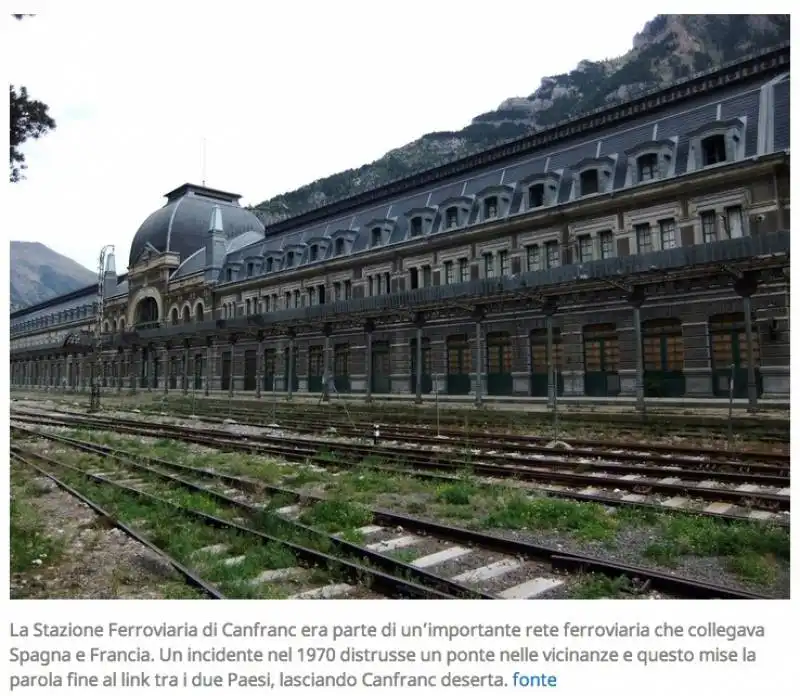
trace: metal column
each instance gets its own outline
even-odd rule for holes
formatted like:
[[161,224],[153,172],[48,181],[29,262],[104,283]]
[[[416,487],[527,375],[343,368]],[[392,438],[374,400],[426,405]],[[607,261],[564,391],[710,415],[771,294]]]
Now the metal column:
[[332,374],[330,364],[330,353],[331,343],[330,330],[326,325],[325,330],[324,355],[322,397],[324,401],[328,401],[330,397],[329,383],[332,378]]
[[211,381],[213,376],[214,354],[214,347],[213,340],[208,340],[207,344],[206,363],[205,388],[204,392],[206,397],[210,395]]
[[751,297],[748,295],[743,297],[743,305],[746,336],[747,366],[747,381],[748,403],[748,410],[753,411],[757,408],[758,393],[754,360],[754,349],[753,351],[754,340],[752,324],[752,310]]
[[163,390],[165,396],[167,395],[172,374],[172,367],[169,348],[164,348],[162,352],[163,358],[163,362],[162,377],[164,381]]
[[373,331],[374,327],[370,322],[365,326],[366,338],[366,402],[368,403],[372,401],[372,347]]
[[293,377],[295,368],[294,359],[294,351],[295,339],[293,333],[289,338],[289,347],[288,368],[287,377],[288,381],[287,386],[287,390],[288,400],[291,401],[293,392]]
[[552,314],[546,315],[546,353],[547,371],[548,385],[547,389],[548,397],[548,408],[555,408],[555,401],[557,385],[557,381],[555,377],[554,369],[553,336],[553,321]]
[[234,394],[235,377],[236,373],[236,351],[235,347],[236,343],[232,340],[230,343],[230,353],[231,357],[230,364],[229,385],[228,394],[229,399],[232,399]]
[[636,372],[635,383],[636,405],[637,410],[644,413],[645,409],[644,390],[643,343],[641,325],[640,306],[634,306],[633,311],[635,350]]
[[483,363],[483,353],[482,318],[476,319],[476,327],[475,331],[476,337],[476,346],[475,369],[476,376],[475,391],[475,406],[478,407],[482,406],[482,397],[483,387],[482,383]]
[[415,401],[418,405],[422,403],[422,382],[423,368],[422,359],[423,355],[422,346],[422,326],[418,323],[416,331],[416,372],[415,395]]
[[183,374],[183,391],[184,395],[188,395],[190,382],[190,347],[187,341],[184,347]]
[[256,398],[260,399],[262,394],[262,390],[264,378],[264,354],[265,350],[263,337],[259,336],[257,347],[257,358],[256,363],[257,367],[256,382]]

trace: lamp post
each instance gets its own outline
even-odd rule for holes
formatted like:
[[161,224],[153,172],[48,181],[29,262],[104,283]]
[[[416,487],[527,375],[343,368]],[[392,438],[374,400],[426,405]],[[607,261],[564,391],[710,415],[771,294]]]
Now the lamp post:
[[104,284],[106,269],[106,259],[109,253],[113,254],[114,245],[104,245],[100,252],[98,262],[98,281],[96,309],[90,377],[90,401],[89,412],[97,412],[100,407],[100,385],[98,379],[100,367],[101,341],[103,316],[104,312]]

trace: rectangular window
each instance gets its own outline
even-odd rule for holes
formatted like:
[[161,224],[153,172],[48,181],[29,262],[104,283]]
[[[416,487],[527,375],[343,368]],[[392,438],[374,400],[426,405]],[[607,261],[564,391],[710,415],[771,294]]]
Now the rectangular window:
[[490,278],[494,277],[494,259],[493,254],[489,253],[483,255],[484,261],[484,278]]
[[467,258],[460,258],[459,261],[459,282],[463,283],[469,281],[469,263]]
[[344,300],[350,300],[352,296],[352,285],[350,280],[344,280]]
[[743,223],[742,208],[738,206],[727,208],[725,212],[727,237],[732,239],[735,238],[739,238],[743,236]]
[[384,275],[384,280],[385,294],[391,294],[391,275],[388,271],[382,275]]
[[546,263],[548,269],[555,268],[560,266],[560,255],[558,242],[552,241],[545,244],[546,252]]
[[646,154],[640,156],[637,161],[639,173],[639,182],[646,182],[657,178],[658,172],[658,156],[655,154]]
[[635,225],[636,240],[637,246],[637,252],[640,254],[648,253],[653,250],[651,228],[649,223],[642,223],[644,224]]
[[295,289],[294,294],[294,307],[298,309],[301,305],[300,298],[300,291]]
[[487,198],[484,204],[484,219],[488,220],[497,217],[497,198],[493,196],[488,198]]
[[452,284],[454,281],[454,266],[452,261],[448,261],[444,263],[445,279],[445,284]]
[[377,295],[382,295],[383,293],[383,278],[381,274],[376,275],[376,291]]
[[318,249],[317,245],[313,245],[310,247],[309,254],[309,260],[312,262],[316,261],[318,257]]
[[717,241],[717,234],[716,215],[715,211],[707,211],[701,213],[701,224],[704,244],[705,243]]
[[539,245],[532,245],[527,247],[526,251],[527,253],[527,271],[536,271],[541,270],[541,253]]
[[447,209],[446,214],[446,228],[448,229],[453,228],[458,226],[458,210],[455,206]]
[[368,279],[368,296],[374,296],[374,280],[373,276],[368,276],[367,281]]
[[422,267],[422,287],[430,287],[432,284],[432,277],[431,268],[428,264]]
[[531,186],[528,190],[529,208],[536,208],[544,206],[544,184],[540,183]]
[[610,229],[599,233],[600,241],[600,251],[601,259],[614,258],[614,244],[613,233]]
[[671,249],[677,247],[676,236],[675,221],[671,219],[659,221],[660,235],[660,244],[662,250]]
[[286,291],[284,295],[285,305],[285,309],[287,309],[291,308],[291,292],[287,291]]
[[726,147],[725,136],[720,133],[704,138],[701,145],[702,146],[703,166],[708,166],[726,161]]
[[504,250],[498,253],[499,261],[500,276],[504,277],[508,276],[510,271],[509,264],[508,252]]
[[334,297],[334,301],[338,301],[342,299],[341,294],[341,283],[339,282],[334,282],[333,285]]
[[593,257],[593,238],[589,235],[582,235],[578,240],[579,244],[578,245],[579,259],[580,263],[586,263],[592,261]]
[[597,169],[590,169],[580,173],[580,195],[583,196],[598,193],[600,189],[599,182],[599,173]]
[[411,221],[411,237],[417,237],[422,235],[422,217],[414,217]]

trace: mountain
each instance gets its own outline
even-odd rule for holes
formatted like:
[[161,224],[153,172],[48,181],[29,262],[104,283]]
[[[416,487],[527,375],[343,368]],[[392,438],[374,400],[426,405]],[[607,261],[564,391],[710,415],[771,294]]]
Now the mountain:
[[10,290],[11,312],[78,289],[97,282],[96,274],[72,260],[37,242],[10,241]]
[[542,78],[540,86],[529,96],[506,99],[494,110],[476,116],[468,126],[459,131],[430,133],[413,142],[391,151],[371,164],[338,173],[258,204],[253,210],[267,225],[389,182],[525,135],[602,106],[629,99],[644,91],[665,86],[677,80],[789,40],[789,15],[658,15],[633,38],[633,47],[621,57],[597,62],[583,59],[572,72]]

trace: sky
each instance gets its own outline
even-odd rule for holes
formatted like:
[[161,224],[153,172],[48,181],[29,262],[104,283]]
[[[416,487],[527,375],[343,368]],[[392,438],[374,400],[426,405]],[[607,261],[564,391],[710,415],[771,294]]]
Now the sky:
[[132,238],[145,217],[165,203],[164,194],[186,182],[205,184],[242,195],[241,204],[254,204],[336,172],[364,164],[430,131],[461,129],[476,115],[494,109],[506,98],[532,94],[543,76],[571,71],[581,59],[597,60],[624,54],[653,12],[630,10],[616,14],[582,11],[579,23],[570,12],[544,12],[541,4],[512,0],[502,3],[409,0],[396,4],[355,1],[288,3],[225,1],[225,12],[214,12],[201,4],[174,0],[168,3],[113,3],[112,10],[89,4],[37,3],[35,17],[19,22],[3,17],[2,37],[10,83],[26,86],[31,97],[47,102],[58,129],[22,147],[28,164],[25,181],[9,186],[4,215],[11,239],[40,242],[95,271],[101,247],[115,244],[118,272],[125,272]]

